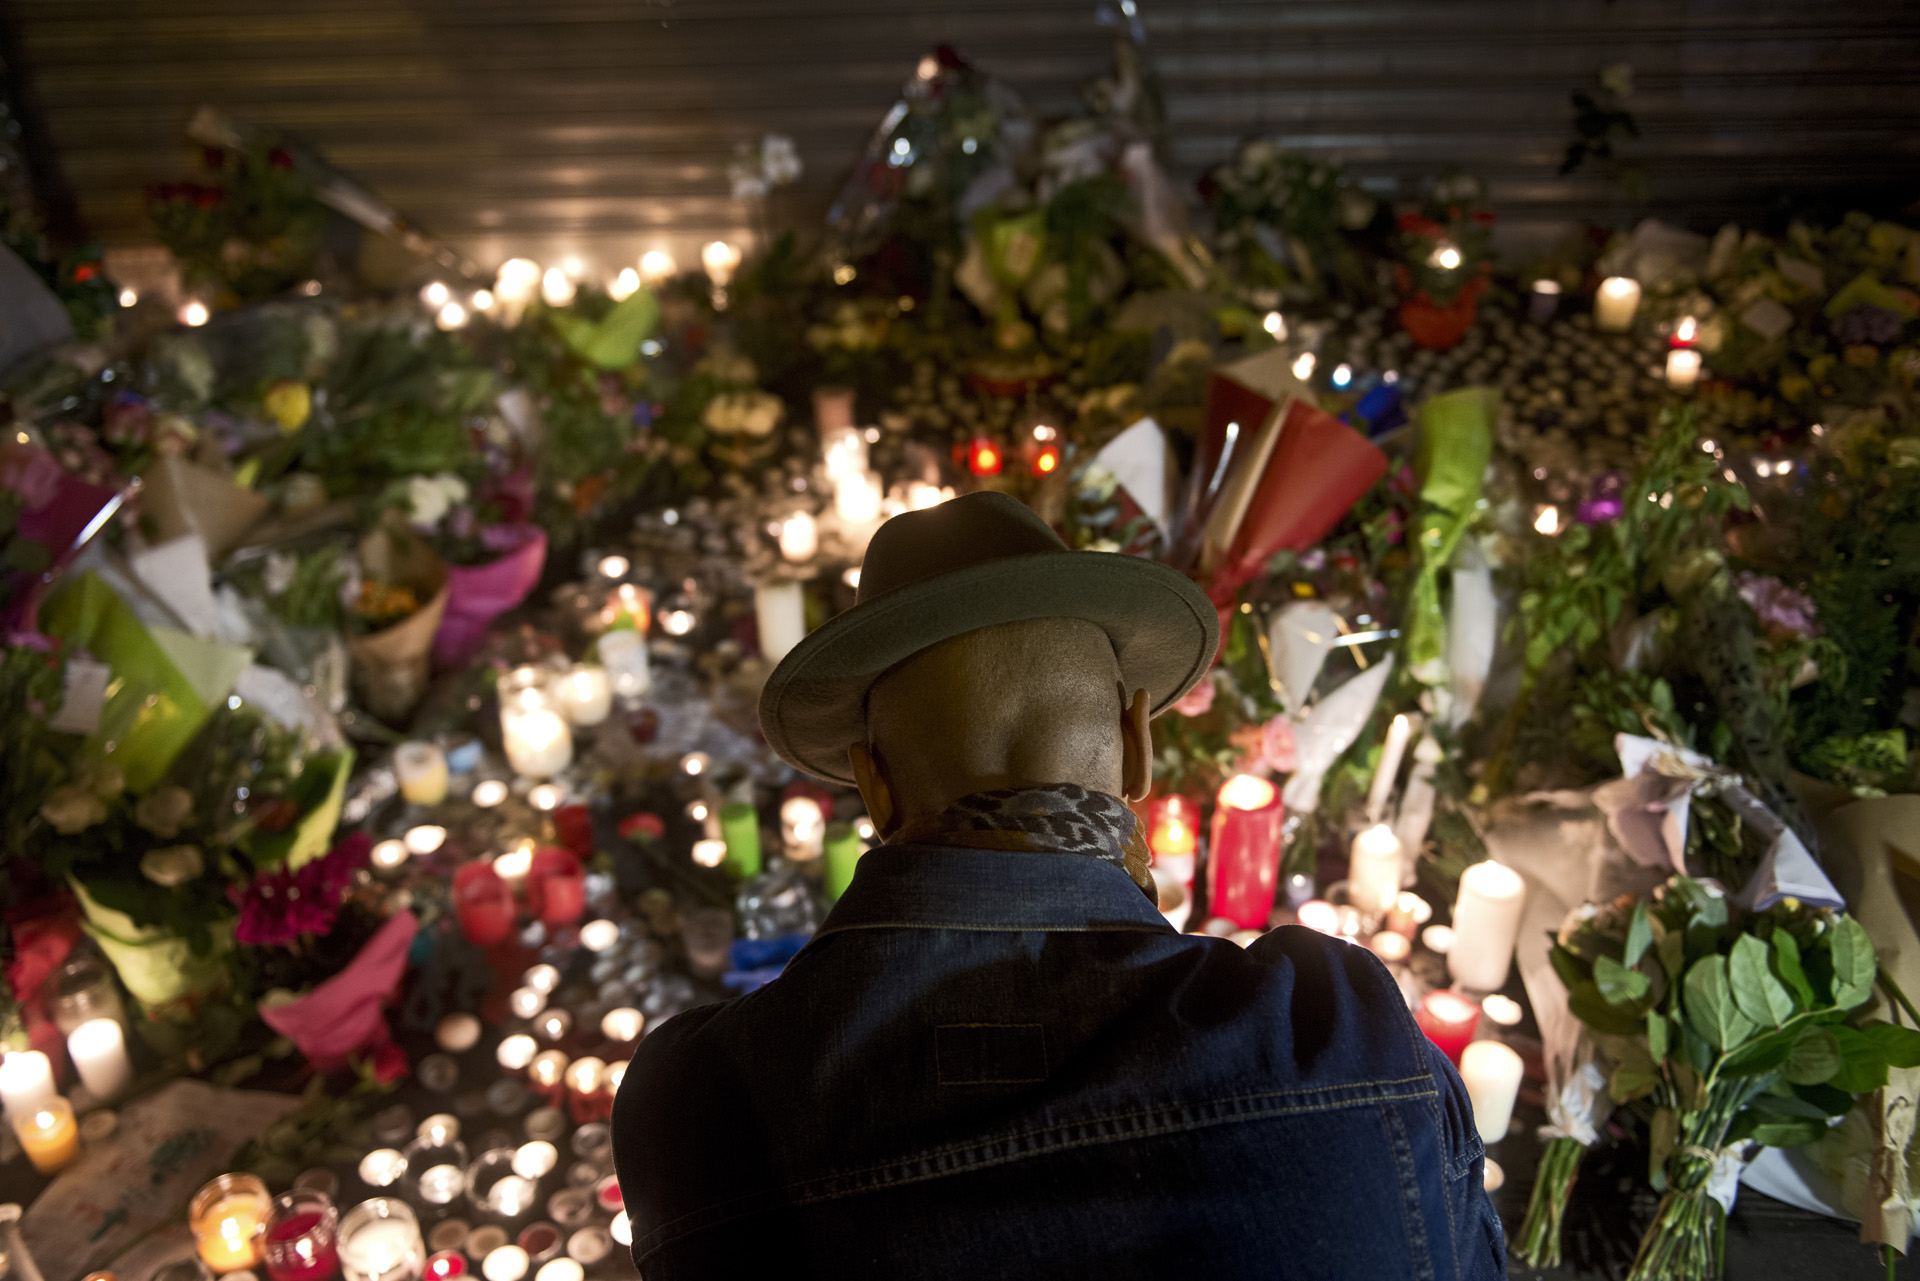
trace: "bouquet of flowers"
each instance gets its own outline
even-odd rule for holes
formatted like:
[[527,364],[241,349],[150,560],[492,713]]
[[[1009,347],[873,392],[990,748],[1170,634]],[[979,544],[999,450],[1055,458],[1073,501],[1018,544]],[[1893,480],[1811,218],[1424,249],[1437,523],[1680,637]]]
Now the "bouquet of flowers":
[[[1709,1188],[1722,1161],[1738,1161],[1753,1145],[1796,1146],[1814,1141],[1854,1105],[1854,1096],[1885,1085],[1889,1067],[1920,1066],[1920,1030],[1882,1021],[1858,1021],[1856,1013],[1872,999],[1878,970],[1872,941],[1860,923],[1845,913],[1811,907],[1788,897],[1758,912],[1738,909],[1714,882],[1675,876],[1642,902],[1625,897],[1605,906],[1579,908],[1559,932],[1550,956],[1576,1015],[1590,1028],[1613,1066],[1609,1092],[1619,1104],[1650,1103],[1650,1181],[1663,1195],[1654,1222],[1640,1243],[1629,1281],[1717,1276],[1724,1243],[1724,1214]],[[1541,1180],[1571,1181],[1571,1168],[1543,1166]]]

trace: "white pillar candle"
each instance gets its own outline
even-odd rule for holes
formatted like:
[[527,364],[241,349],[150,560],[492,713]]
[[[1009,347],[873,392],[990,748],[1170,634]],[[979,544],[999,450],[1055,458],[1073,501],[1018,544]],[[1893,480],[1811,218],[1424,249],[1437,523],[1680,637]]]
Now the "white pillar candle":
[[835,481],[835,512],[848,531],[863,530],[879,521],[883,495],[879,479],[870,473],[861,472],[838,477]]
[[639,632],[631,629],[618,629],[602,635],[596,642],[597,653],[612,682],[613,691],[623,698],[634,698],[646,692],[651,686],[650,661],[646,640]]
[[1390,827],[1383,824],[1375,824],[1356,835],[1350,848],[1349,892],[1353,904],[1365,912],[1379,915],[1388,911],[1395,905],[1399,891],[1401,875],[1402,846]]
[[606,719],[611,709],[612,689],[608,669],[582,665],[576,667],[558,682],[558,698],[563,711],[574,726],[587,727],[597,725]]
[[795,580],[781,579],[760,584],[755,587],[755,605],[760,647],[763,657],[770,663],[777,663],[806,636],[804,595],[801,583]]
[[9,1117],[17,1118],[28,1115],[36,1105],[56,1096],[50,1060],[45,1053],[37,1051],[8,1052],[0,1062],[0,1103]]
[[1623,332],[1630,327],[1641,298],[1642,289],[1639,283],[1629,278],[1616,276],[1607,278],[1601,282],[1595,297],[1594,319],[1596,327],[1604,331]]
[[1376,823],[1381,819],[1398,774],[1410,736],[1411,724],[1408,716],[1401,714],[1393,717],[1369,794],[1366,813],[1369,821]]
[[1495,1144],[1507,1134],[1523,1070],[1521,1057],[1505,1044],[1495,1041],[1476,1041],[1466,1047],[1461,1056],[1460,1074],[1469,1095],[1477,1128],[1484,1145]]
[[1459,986],[1478,992],[1493,992],[1505,985],[1516,941],[1525,897],[1525,883],[1517,873],[1497,862],[1485,861],[1469,866],[1462,874],[1453,915],[1453,946],[1448,954],[1450,973]]
[[808,561],[817,553],[819,544],[817,523],[811,513],[797,512],[781,523],[778,536],[779,549],[785,559],[797,563]]
[[425,1260],[425,1249],[417,1219],[410,1207],[394,1198],[380,1197],[361,1203],[341,1217],[338,1230],[338,1251],[343,1281],[409,1281],[420,1276]]
[[546,778],[563,770],[571,763],[573,752],[572,736],[566,721],[555,712],[542,707],[529,710],[508,708],[502,711],[503,742],[510,767],[518,774],[532,778]]
[[863,434],[854,426],[839,426],[826,429],[822,434],[822,454],[828,476],[837,482],[846,478],[865,475],[868,462],[868,448]]
[[84,1084],[98,1101],[109,1100],[121,1092],[131,1080],[132,1072],[121,1026],[117,1020],[103,1017],[85,1021],[71,1033],[68,1039],[69,1054]]
[[1666,363],[1666,381],[1671,388],[1678,390],[1691,390],[1697,383],[1701,373],[1703,359],[1699,351],[1689,348],[1677,347],[1669,351]]
[[440,804],[445,799],[448,788],[448,764],[443,750],[434,743],[411,741],[400,744],[395,750],[394,767],[403,798],[409,803],[428,806]]
[[808,796],[793,796],[783,802],[780,813],[785,851],[789,858],[800,861],[819,858],[823,852],[825,823],[821,807],[818,801]]

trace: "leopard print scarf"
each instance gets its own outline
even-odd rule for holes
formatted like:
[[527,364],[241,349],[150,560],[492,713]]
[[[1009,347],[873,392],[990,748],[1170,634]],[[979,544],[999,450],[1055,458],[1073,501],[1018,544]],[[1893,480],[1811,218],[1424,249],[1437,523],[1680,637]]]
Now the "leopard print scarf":
[[1150,858],[1136,815],[1120,798],[1078,785],[1060,784],[1039,787],[997,790],[962,796],[939,814],[906,826],[888,842],[938,844],[977,848],[1092,855],[1120,867],[1157,906],[1156,887],[1149,870]]

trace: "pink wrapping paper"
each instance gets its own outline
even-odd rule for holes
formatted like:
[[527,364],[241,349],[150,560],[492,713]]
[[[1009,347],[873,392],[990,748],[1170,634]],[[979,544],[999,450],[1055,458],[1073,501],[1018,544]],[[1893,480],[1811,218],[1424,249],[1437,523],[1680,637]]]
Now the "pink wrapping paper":
[[321,1071],[341,1066],[351,1054],[387,1038],[383,1009],[401,979],[418,923],[411,912],[403,911],[388,920],[343,970],[316,986],[310,993],[287,1004],[259,1009],[264,1022],[287,1038]]
[[449,601],[433,642],[432,656],[436,667],[445,668],[466,664],[478,650],[488,626],[503,613],[519,605],[537,583],[544,567],[548,541],[543,530],[524,525],[511,532],[521,545],[486,565],[448,568]]

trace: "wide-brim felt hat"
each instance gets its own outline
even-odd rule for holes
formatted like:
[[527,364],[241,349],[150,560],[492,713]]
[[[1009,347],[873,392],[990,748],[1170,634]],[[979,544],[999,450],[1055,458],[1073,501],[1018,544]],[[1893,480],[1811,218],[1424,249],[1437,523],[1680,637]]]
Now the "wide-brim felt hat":
[[987,490],[892,518],[874,534],[863,562],[855,605],[803,639],[776,667],[763,689],[758,711],[765,738],[782,759],[813,776],[851,785],[847,747],[866,740],[866,699],[879,676],[924,649],[969,632],[1011,622],[1053,618],[1082,620],[1100,627],[1111,640],[1127,690],[1146,689],[1155,715],[1174,703],[1207,673],[1218,648],[1219,624],[1215,607],[1190,579],[1162,563],[1123,554],[1073,551],[1029,507],[1009,496]]

